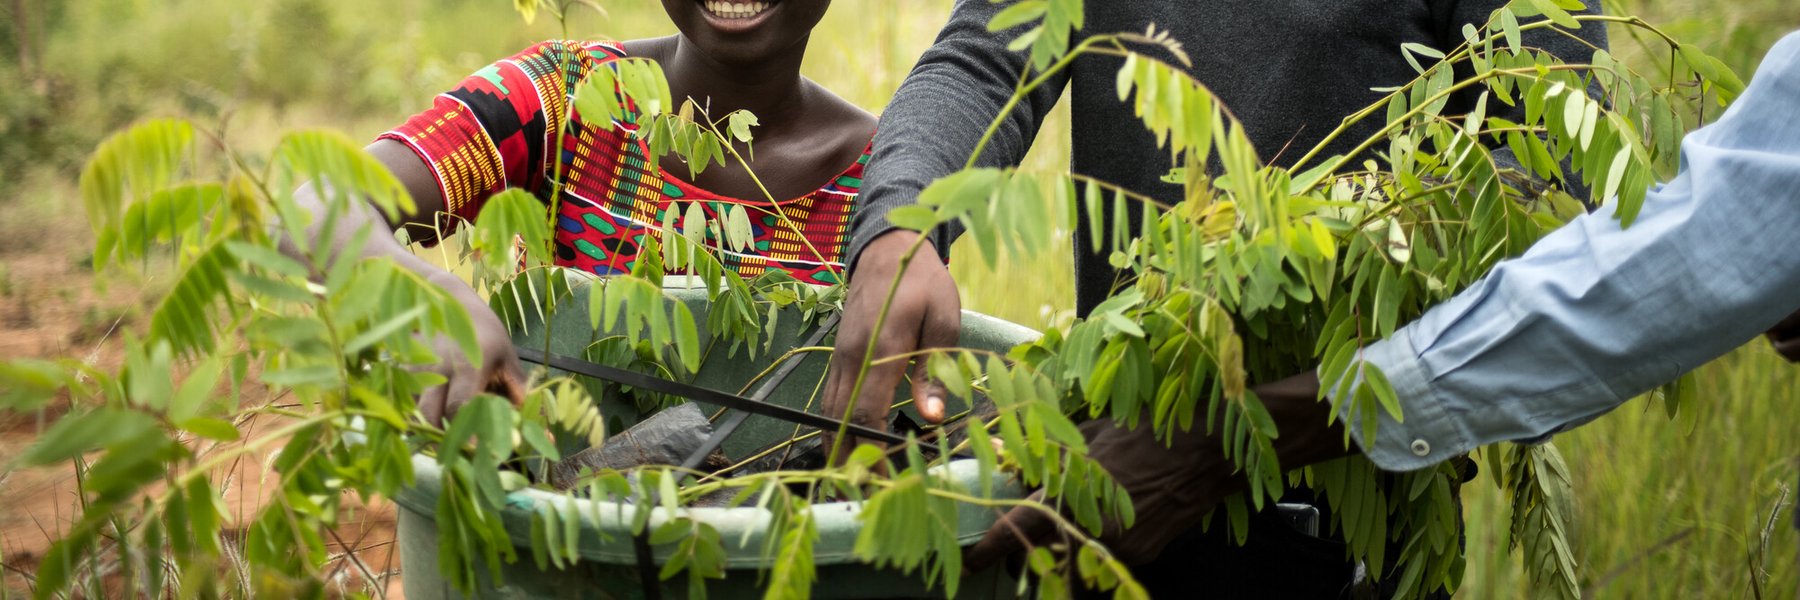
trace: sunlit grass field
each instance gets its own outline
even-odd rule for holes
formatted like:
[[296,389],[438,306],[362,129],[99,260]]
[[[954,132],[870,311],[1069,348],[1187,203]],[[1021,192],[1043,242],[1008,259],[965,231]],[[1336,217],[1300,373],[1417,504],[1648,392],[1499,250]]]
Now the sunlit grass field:
[[[603,0],[606,16],[578,9],[566,23],[543,13],[526,26],[504,0],[269,0],[265,2],[86,0],[74,3],[42,2],[50,14],[40,49],[60,100],[40,140],[0,142],[0,165],[18,165],[0,195],[0,235],[24,235],[23,217],[79,220],[78,212],[49,208],[68,201],[74,166],[102,133],[143,117],[176,113],[222,129],[233,144],[252,153],[266,151],[283,129],[331,126],[363,140],[398,122],[470,72],[542,38],[564,37],[623,39],[671,34],[658,3],[647,0]],[[1799,580],[1793,508],[1800,468],[1800,372],[1755,341],[1746,348],[1699,371],[1701,396],[1682,417],[1672,422],[1658,403],[1637,400],[1604,419],[1556,439],[1572,468],[1579,500],[1576,538],[1588,589],[1594,597],[1795,597]],[[806,74],[870,111],[879,111],[944,19],[950,0],[838,0],[813,36]],[[1687,1],[1630,0],[1612,12],[1643,15],[1680,39],[1700,44],[1748,77],[1758,58],[1781,33],[1800,26],[1800,5],[1791,0]],[[1001,268],[989,271],[968,247],[956,247],[953,267],[966,307],[1041,328],[1067,322],[1073,302],[1069,252],[1030,257],[1001,257]],[[1516,561],[1507,554],[1505,504],[1485,477],[1466,488],[1469,563],[1462,598],[1527,597]],[[1052,169],[1067,167],[1067,108],[1058,108],[1025,168]],[[0,124],[32,118],[37,108],[0,100]],[[1638,65],[1648,60],[1629,38],[1618,38],[1615,52]],[[19,67],[6,57],[0,80],[17,80]]]

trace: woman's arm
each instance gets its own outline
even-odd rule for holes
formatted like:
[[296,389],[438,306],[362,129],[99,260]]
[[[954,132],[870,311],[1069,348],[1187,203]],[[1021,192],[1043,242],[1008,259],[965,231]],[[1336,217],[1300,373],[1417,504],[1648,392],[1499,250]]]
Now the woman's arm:
[[[544,107],[543,98],[568,98],[567,81],[577,80],[613,55],[607,47],[582,42],[556,41],[541,43],[479,71],[434,100],[432,107],[415,115],[368,147],[368,151],[392,172],[415,202],[415,210],[392,224],[366,202],[356,202],[337,216],[330,239],[318,239],[321,218],[329,213],[325,199],[308,185],[296,193],[297,204],[316,218],[306,235],[334,249],[345,247],[358,231],[371,227],[383,234],[405,227],[411,240],[433,242],[463,221],[474,219],[486,198],[510,186],[546,194],[549,187],[546,167],[553,133],[567,121],[561,106]],[[364,258],[385,258],[420,275],[454,296],[472,318],[482,356],[468,357],[447,340],[432,340],[440,362],[432,368],[448,381],[429,390],[420,398],[419,408],[426,421],[437,423],[481,391],[490,390],[519,400],[522,378],[508,332],[483,298],[460,278],[416,256],[391,235],[369,235],[361,250]],[[284,250],[296,252],[290,243]]]
[[[452,294],[470,315],[482,356],[466,357],[456,344],[447,339],[432,340],[433,351],[442,359],[431,370],[445,377],[447,382],[426,391],[419,400],[419,408],[426,422],[438,423],[484,389],[516,400],[521,399],[523,378],[506,328],[477,292],[459,277],[416,256],[389,233],[403,226],[414,233],[412,239],[436,239],[431,219],[444,211],[444,199],[427,165],[417,155],[394,140],[380,140],[369,146],[367,150],[388,167],[415,201],[415,211],[401,216],[398,228],[367,202],[353,201],[339,215],[328,239],[319,238],[322,216],[329,214],[327,202],[310,183],[295,193],[297,207],[315,216],[306,233],[314,244],[324,244],[333,249],[345,248],[358,231],[373,229],[361,249],[362,258],[387,258]],[[283,243],[282,250],[293,256],[301,253],[292,243]]]

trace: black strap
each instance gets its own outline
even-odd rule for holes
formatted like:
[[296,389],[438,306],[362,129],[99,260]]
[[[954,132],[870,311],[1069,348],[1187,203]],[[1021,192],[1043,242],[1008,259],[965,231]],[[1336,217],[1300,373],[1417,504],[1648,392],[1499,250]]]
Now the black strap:
[[[682,464],[683,471],[693,471],[711,454],[748,418],[749,412],[739,410],[734,412],[721,423],[699,448],[694,451]],[[785,361],[771,375],[758,386],[749,399],[756,402],[765,402],[786,378],[791,375],[805,359],[799,356],[789,356],[777,359]],[[828,333],[834,330],[839,320],[839,315],[834,314],[824,322],[802,343],[801,347],[818,346]]]
[[633,535],[634,552],[636,556],[638,576],[645,600],[662,600],[661,584],[658,575],[660,571],[656,567],[648,538],[650,525],[646,524],[643,530]]
[[841,428],[855,437],[892,444],[906,444],[906,438],[894,434],[772,403],[755,400],[694,385],[560,355],[549,355],[534,349],[516,346],[516,351],[521,360],[649,391],[681,397],[692,401],[779,419],[789,422],[835,432]]

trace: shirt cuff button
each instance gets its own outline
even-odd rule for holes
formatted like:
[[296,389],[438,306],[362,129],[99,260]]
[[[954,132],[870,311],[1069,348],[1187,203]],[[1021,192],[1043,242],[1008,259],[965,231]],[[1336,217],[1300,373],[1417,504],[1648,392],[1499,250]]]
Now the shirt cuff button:
[[1415,456],[1423,457],[1428,455],[1431,449],[1429,443],[1422,439],[1414,439],[1410,445],[1410,449]]

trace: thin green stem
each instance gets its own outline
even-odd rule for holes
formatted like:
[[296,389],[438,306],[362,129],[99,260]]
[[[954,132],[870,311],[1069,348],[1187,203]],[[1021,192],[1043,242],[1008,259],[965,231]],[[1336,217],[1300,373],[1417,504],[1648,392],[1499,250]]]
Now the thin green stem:
[[1103,41],[1115,40],[1117,36],[1105,35],[1088,38],[1073,48],[1060,59],[1044,70],[1038,76],[1016,89],[1014,93],[1002,107],[979,140],[965,164],[964,170],[974,168],[983,151],[1005,121],[1007,117],[1030,92],[1047,82],[1060,71],[1068,66],[1085,51]]
[[937,348],[916,350],[888,356],[873,361],[871,365],[880,365],[894,362],[905,361],[942,352],[965,352],[985,356],[1000,358],[1006,358],[1006,353],[982,349],[966,348],[956,347],[958,348]]
[[[875,353],[880,335],[870,335],[865,347],[859,369],[843,413],[831,447],[826,457],[828,468],[835,465],[837,456],[846,434],[849,422],[853,415],[872,362],[871,358]],[[930,239],[921,233],[904,252],[898,261],[898,265],[877,317],[871,328],[871,332],[879,332],[889,315],[895,298],[905,275],[918,250]]]
[[[1328,171],[1334,171],[1369,149],[1396,129],[1422,113],[1433,104],[1457,92],[1470,87],[1484,84],[1486,80],[1502,75],[1528,77],[1536,74],[1536,69],[1491,69],[1485,72],[1456,83],[1422,101],[1398,118],[1386,124],[1350,151],[1338,156]],[[1546,68],[1551,71],[1568,71],[1589,69],[1587,65],[1555,65]],[[1296,168],[1320,152],[1331,139],[1321,141],[1315,149],[1294,166]],[[1323,178],[1314,183],[1296,195],[1305,195],[1326,182],[1328,178]]]
[[805,346],[794,348],[777,357],[766,367],[740,387],[739,394],[747,393],[751,387],[774,371],[785,361],[798,354],[814,352],[831,352],[835,348],[828,346]]
[[773,212],[783,223],[787,225],[818,262],[831,272],[835,278],[842,281],[842,273],[815,247],[807,236],[803,235],[802,228],[791,220],[783,209],[781,201],[775,198],[755,173],[744,157],[736,149],[730,138],[719,133],[716,123],[708,121],[705,126],[721,141],[721,145],[734,157],[764,196],[775,208]]
[[[1329,133],[1290,167],[1289,171],[1298,172],[1326,149],[1332,142],[1349,131],[1353,125],[1365,119],[1411,88],[1422,83],[1426,76],[1422,73],[1419,77],[1368,106],[1344,118],[1336,129]],[[1656,34],[1672,47],[1679,48],[1681,44],[1659,29],[1636,17],[1619,17],[1603,15],[1582,15],[1574,17],[1579,21],[1622,24],[1649,30]],[[1440,65],[1452,63],[1470,54],[1474,50],[1470,43],[1466,42],[1440,61]],[[1553,22],[1542,20],[1520,26],[1519,31],[1525,31],[1554,27]],[[1345,154],[1346,159],[1359,155],[1360,151]],[[1384,128],[1376,137],[1383,136],[1388,129]],[[1490,35],[1482,39],[1483,43],[1495,36]],[[1468,86],[1458,85],[1454,89],[1461,89]],[[1421,105],[1430,105],[1430,101]]]
[[[546,215],[545,227],[553,234],[548,237],[545,257],[556,257],[555,234],[560,208],[563,185],[563,162],[561,155],[565,141],[565,131],[573,119],[575,109],[574,94],[564,94],[566,99],[562,117],[562,122],[555,127],[553,148],[550,159],[554,161],[550,183],[551,204]],[[542,298],[544,321],[543,326],[547,329],[556,311],[553,285],[547,272],[544,278],[547,289]],[[541,350],[546,356],[550,354],[554,337],[546,332]],[[558,18],[565,32],[563,38],[567,39],[566,9],[558,11]],[[561,65],[567,68],[570,62],[564,60]],[[611,123],[607,121],[609,128]]]
[[1149,196],[1131,190],[1119,185],[1090,176],[1076,173],[1069,173],[1070,180],[1088,183],[1092,183],[1140,203],[1154,206],[1163,211],[1171,210],[1173,206],[1165,204]]
[[267,433],[262,437],[251,441],[247,441],[231,450],[215,454],[178,477],[172,489],[182,488],[196,477],[204,476],[212,469],[222,465],[228,460],[240,455],[252,452],[271,442],[283,440],[303,429],[349,414],[339,409],[320,413]]

